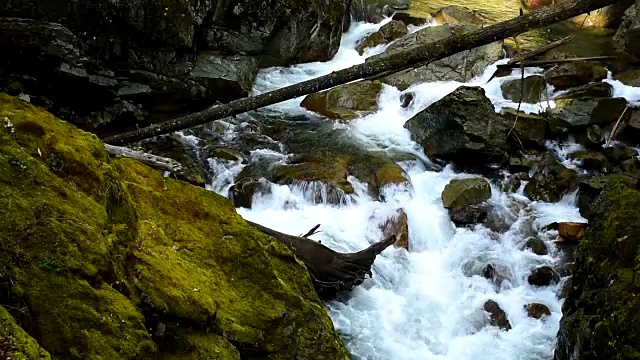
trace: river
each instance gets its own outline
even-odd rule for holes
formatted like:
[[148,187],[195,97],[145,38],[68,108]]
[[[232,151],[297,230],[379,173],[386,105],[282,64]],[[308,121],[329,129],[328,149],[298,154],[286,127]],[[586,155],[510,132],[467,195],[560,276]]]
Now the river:
[[[530,286],[526,280],[530,270],[541,265],[557,265],[561,254],[552,241],[557,233],[544,227],[554,221],[584,221],[575,205],[575,194],[568,194],[557,204],[530,201],[522,193],[522,187],[514,193],[502,192],[497,182],[492,183],[491,203],[510,226],[505,233],[495,234],[480,224],[473,228],[455,228],[441,202],[441,192],[450,179],[477,176],[453,171],[449,166],[441,171],[429,171],[421,161],[402,163],[410,177],[411,188],[385,188],[385,202],[373,201],[356,178],[351,180],[357,192],[347,204],[339,205],[312,202],[300,186],[271,185],[271,194],[255,198],[252,209],[239,208],[238,212],[245,218],[286,233],[301,234],[320,222],[322,232],[312,237],[337,251],[357,251],[382,238],[378,225],[399,208],[406,209],[409,227],[409,251],[390,247],[378,257],[373,268],[373,276],[349,294],[325,305],[337,329],[355,360],[463,360],[467,359],[518,360],[551,359],[561,316],[562,300],[557,296],[563,284],[541,287]],[[397,99],[401,92],[391,87],[384,87],[377,112],[343,125],[352,137],[373,148],[386,149],[392,148],[415,154],[428,161],[403,126],[410,117],[463,84],[455,82],[433,82],[416,85],[406,90],[416,93],[414,104],[405,110]],[[361,57],[354,48],[358,40],[379,28],[381,24],[354,23],[343,37],[340,49],[332,61],[290,67],[265,69],[259,75],[254,92],[259,93],[289,85],[363,62],[366,57],[384,51],[384,46],[371,49]],[[487,81],[495,69],[495,64],[467,85],[483,86],[496,108],[518,105],[504,99],[500,92],[500,82],[520,76],[515,69],[513,76]],[[495,300],[506,312],[512,327],[511,331],[500,331],[497,327],[485,326],[484,301]],[[230,163],[218,164],[213,190],[226,195],[230,179],[242,169],[242,164]],[[299,106],[302,97],[271,106],[268,110],[292,116],[309,114]],[[549,249],[549,255],[540,256],[523,249],[525,240],[533,235],[543,239]],[[541,321],[528,317],[524,306],[534,302],[545,304],[552,314]],[[507,278],[498,289],[480,273],[489,262]],[[566,154],[550,141],[549,147],[564,163]],[[530,105],[522,110],[538,113],[542,107]],[[538,72],[542,69],[530,69],[527,74]],[[274,154],[283,158],[288,154]],[[626,91],[618,86],[616,91]]]

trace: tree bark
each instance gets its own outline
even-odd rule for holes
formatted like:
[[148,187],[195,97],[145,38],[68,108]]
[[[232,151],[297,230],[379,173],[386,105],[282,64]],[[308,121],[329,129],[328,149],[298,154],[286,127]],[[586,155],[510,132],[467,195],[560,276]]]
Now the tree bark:
[[274,104],[364,78],[371,77],[381,73],[408,68],[415,64],[432,62],[460,52],[484,45],[564,20],[619,2],[621,0],[583,0],[573,3],[559,3],[501,23],[422,45],[389,58],[373,60],[358,65],[260,95],[236,100],[223,105],[214,106],[205,110],[129,132],[105,138],[103,142],[115,145],[121,145],[184,129]]
[[397,240],[394,234],[379,242],[375,243],[363,250],[353,253],[339,253],[313,240],[303,237],[294,236],[276,231],[259,224],[246,220],[245,221],[251,226],[265,234],[274,238],[288,247],[305,265],[311,277],[315,288],[320,298],[324,301],[332,300],[340,293],[348,292],[363,282],[367,275],[371,276],[371,268],[377,255],[393,244]]
[[115,146],[107,144],[103,144],[108,154],[112,156],[120,156],[137,160],[153,168],[163,171],[167,171],[173,173],[180,173],[183,169],[181,164],[175,160],[168,158],[129,149],[129,148]]

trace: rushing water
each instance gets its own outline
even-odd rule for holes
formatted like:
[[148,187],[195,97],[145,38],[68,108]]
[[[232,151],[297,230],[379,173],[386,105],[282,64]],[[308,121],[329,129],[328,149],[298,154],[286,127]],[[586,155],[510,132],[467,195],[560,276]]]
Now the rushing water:
[[[522,193],[522,186],[517,193],[504,193],[494,182],[490,202],[510,226],[504,234],[495,234],[480,224],[472,228],[455,228],[442,204],[441,192],[450,179],[476,176],[452,171],[449,167],[439,172],[429,171],[419,162],[402,163],[410,177],[411,187],[391,187],[384,189],[386,202],[375,201],[368,196],[364,185],[356,179],[351,179],[356,190],[354,200],[342,206],[312,203],[302,187],[273,185],[271,194],[255,198],[252,209],[237,209],[243,217],[286,233],[301,234],[320,222],[322,232],[312,237],[335,250],[346,252],[363,249],[383,237],[378,226],[402,207],[407,213],[409,228],[409,250],[389,248],[378,257],[373,268],[373,276],[346,296],[326,305],[338,331],[355,359],[381,360],[446,359],[456,360],[473,359],[551,359],[561,314],[561,300],[556,296],[562,284],[546,287],[533,287],[526,281],[530,270],[542,264],[555,265],[559,260],[559,252],[551,241],[557,233],[545,230],[545,226],[556,221],[584,221],[575,205],[575,194],[567,194],[560,203],[552,204],[530,201]],[[380,95],[378,112],[343,125],[350,134],[372,148],[396,148],[425,157],[403,126],[410,117],[463,84],[455,82],[433,82],[416,85],[406,90],[416,93],[414,104],[405,109],[400,106],[398,89],[386,85]],[[383,45],[360,56],[354,49],[357,40],[378,29],[382,24],[356,23],[344,36],[340,50],[332,61],[265,70],[260,73],[254,92],[259,93],[311,78],[363,62],[366,57],[384,51]],[[505,100],[500,93],[500,84],[505,80],[520,77],[517,69],[512,76],[487,81],[495,69],[495,64],[467,84],[482,86],[498,111],[503,106],[517,107],[515,103]],[[485,325],[484,302],[492,298],[505,310],[512,326],[509,332]],[[229,181],[243,166],[236,163],[213,163],[219,174],[212,188],[225,195]],[[524,241],[534,234],[545,241],[550,250],[549,255],[540,256],[523,249]],[[539,321],[528,317],[523,306],[533,302],[543,303],[550,308],[552,315]],[[306,114],[298,98],[272,106],[269,110],[294,115]],[[490,263],[507,278],[499,289],[480,275],[484,266]],[[548,147],[561,161],[566,162],[566,152],[557,143],[549,142]],[[552,100],[539,104],[522,106],[526,112],[537,112],[554,105]],[[256,151],[255,156],[280,157],[284,162],[286,155],[270,151]],[[633,91],[617,85],[615,91]],[[527,74],[538,72],[542,69],[528,69]]]

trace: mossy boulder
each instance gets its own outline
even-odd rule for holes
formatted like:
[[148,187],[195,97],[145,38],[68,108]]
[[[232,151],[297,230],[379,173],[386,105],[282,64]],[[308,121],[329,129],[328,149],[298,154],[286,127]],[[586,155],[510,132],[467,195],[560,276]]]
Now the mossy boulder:
[[14,319],[4,307],[0,306],[0,358],[4,359],[27,360],[46,360],[51,358],[47,351],[42,348],[39,344],[16,323]]
[[463,179],[453,179],[446,185],[442,193],[442,201],[445,208],[453,210],[458,210],[473,205],[478,205],[488,200],[491,196],[491,190],[490,185],[485,179],[479,178],[467,178]]
[[[306,269],[285,246],[248,226],[226,199],[210,191],[162,176],[159,172],[131,159],[110,159],[98,139],[28,104],[0,94],[0,119],[6,118],[13,124],[14,134],[0,128],[0,240],[4,246],[0,264],[2,298],[19,325],[56,359],[138,359],[211,357],[216,358],[266,358],[347,359],[348,355],[314,290]],[[27,306],[24,312],[10,310]]]
[[544,73],[544,77],[547,83],[553,86],[557,90],[565,89],[578,86],[584,85],[591,82],[600,81],[606,78],[608,72],[600,65],[584,62],[576,62],[557,65]]
[[563,133],[577,130],[574,128],[586,127],[590,125],[607,125],[617,120],[627,106],[627,102],[625,98],[618,97],[616,98],[593,98],[571,99],[555,100],[556,108],[549,110],[549,126],[551,131],[557,133]]
[[640,207],[640,192],[635,185],[616,181],[609,181],[591,203],[588,215],[589,226],[585,238],[578,246],[573,273],[572,288],[563,305],[563,317],[561,321],[555,353],[555,360],[582,359],[611,359],[616,360],[640,358],[640,341],[637,336],[640,331],[640,297],[638,293],[640,278],[637,273],[640,264],[638,247],[640,246],[640,218],[637,212],[628,210]]
[[[490,65],[502,57],[502,41],[497,41],[492,43],[458,53],[437,61],[432,62],[426,65],[401,71],[382,78],[383,82],[403,90],[414,84],[432,81],[455,81],[466,82],[479,75]],[[476,26],[468,25],[447,24],[445,25],[431,26],[413,33],[390,45],[384,53],[368,58],[367,61],[397,56],[398,52],[411,51],[413,48],[476,29]]]
[[407,25],[400,21],[393,20],[384,25],[376,32],[371,34],[365,38],[357,45],[357,49],[360,55],[362,55],[366,49],[375,47],[379,45],[386,44],[392,41],[400,38],[408,34]]
[[504,82],[501,86],[501,89],[504,97],[515,102],[534,103],[539,103],[543,98],[543,93],[546,88],[546,83],[543,76],[539,75],[526,76],[524,79],[515,79]]
[[594,151],[584,150],[574,152],[568,155],[568,158],[580,161],[581,167],[587,170],[596,171],[602,171],[608,168],[609,164],[606,156],[601,153]]
[[363,115],[374,112],[377,108],[378,102],[378,97],[382,89],[382,83],[378,81],[371,81],[366,80],[353,83],[341,85],[324,91],[308,95],[304,99],[301,104],[302,107],[334,120],[350,120]]

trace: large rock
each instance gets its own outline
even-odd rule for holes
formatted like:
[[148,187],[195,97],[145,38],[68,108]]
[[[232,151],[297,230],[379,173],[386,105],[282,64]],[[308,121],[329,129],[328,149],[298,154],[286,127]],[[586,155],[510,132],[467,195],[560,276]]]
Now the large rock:
[[510,126],[504,118],[495,112],[494,107],[490,100],[486,97],[483,89],[479,87],[460,87],[420,112],[406,122],[404,126],[410,131],[413,139],[421,145],[428,156],[449,160],[463,164],[477,165],[479,160],[483,163],[494,160],[500,160],[504,157],[507,146],[506,136]]
[[260,358],[348,359],[348,355],[318,297],[306,269],[285,246],[253,229],[238,215],[229,201],[213,192],[162,176],[159,172],[131,159],[111,159],[98,139],[24,102],[0,94],[0,118],[9,120],[16,131],[12,134],[0,127],[0,241],[3,251],[0,261],[0,281],[4,303],[22,327],[53,357],[61,359]]
[[640,355],[640,342],[635,334],[640,333],[640,299],[637,294],[639,280],[637,275],[640,232],[640,223],[636,213],[627,210],[640,208],[640,193],[635,182],[629,183],[612,179],[618,175],[609,177],[610,181],[606,181],[599,194],[590,200],[588,208],[588,219],[590,226],[583,241],[578,245],[572,279],[572,288],[563,305],[563,316],[560,324],[554,358],[558,360],[581,359],[634,359]]
[[564,93],[559,95],[554,98],[554,100],[567,99],[574,99],[597,98],[607,98],[613,96],[613,87],[609,83],[601,82],[593,82],[569,90]]
[[408,34],[407,24],[406,26],[402,21],[393,20],[384,25],[376,32],[371,34],[365,38],[357,45],[357,49],[360,55],[362,55],[366,49],[380,45],[389,43],[394,40],[398,39]]
[[556,90],[560,90],[587,84],[591,82],[600,81],[606,78],[608,72],[600,65],[584,62],[578,62],[576,63],[568,63],[557,65],[544,73],[544,77],[547,83],[553,86]]
[[574,99],[556,100],[556,107],[550,110],[549,114],[550,118],[550,131],[558,133],[563,133],[575,130],[576,127],[586,127],[592,125],[607,125],[617,120],[627,106],[627,102],[625,98],[584,98],[582,99]]
[[511,329],[511,325],[505,312],[499,305],[498,303],[493,300],[487,300],[483,306],[484,311],[486,311],[489,315],[489,321],[490,325],[498,327],[501,330],[507,331]]
[[359,116],[374,112],[377,108],[379,94],[382,88],[382,83],[378,81],[370,81],[364,80],[358,82],[341,85],[324,91],[308,95],[304,99],[300,105],[309,110],[334,120],[350,120]]
[[510,123],[513,128],[509,138],[510,143],[516,148],[540,147],[544,145],[546,138],[548,124],[548,120],[546,117],[536,114],[530,114],[508,107],[501,109],[501,114],[509,125]]
[[529,284],[536,286],[547,286],[556,283],[560,280],[559,276],[551,267],[547,266],[541,266],[531,271],[527,279]]
[[576,187],[578,179],[577,173],[574,171],[565,167],[559,163],[551,156],[547,154],[538,164],[534,169],[531,179],[524,187],[524,194],[530,199],[535,201],[539,200],[547,202],[558,202],[566,192]]
[[614,39],[620,47],[635,56],[640,58],[640,47],[638,47],[640,40],[640,3],[637,2],[627,9],[623,17],[622,21],[618,30],[614,37]]
[[[443,59],[432,62],[426,65],[401,71],[382,78],[382,81],[403,90],[414,84],[431,81],[456,81],[465,82],[481,74],[488,66],[502,57],[502,42],[498,41],[493,43],[461,52]],[[461,25],[449,24],[429,27],[413,33],[390,45],[384,53],[369,58],[366,60],[381,59],[395,56],[400,52],[409,51],[417,46],[423,45],[455,35],[476,29],[476,27],[469,25]]]

